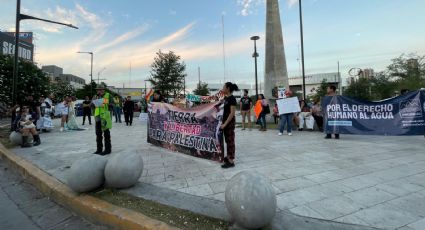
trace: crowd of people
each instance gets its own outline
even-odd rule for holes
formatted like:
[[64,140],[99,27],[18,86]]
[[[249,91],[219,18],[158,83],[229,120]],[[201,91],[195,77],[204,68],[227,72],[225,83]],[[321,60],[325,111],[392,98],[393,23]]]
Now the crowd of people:
[[[54,104],[54,96],[42,97],[37,101],[30,95],[12,109],[12,124],[11,129],[22,134],[22,147],[36,146],[41,144],[39,132],[47,132],[53,128],[52,121],[53,117],[60,117],[61,123],[60,132],[66,131],[85,130],[86,118],[89,125],[92,125],[92,116],[94,116],[96,135],[96,154],[104,155],[110,154],[112,149],[110,132],[113,117],[115,117],[115,123],[122,123],[121,117],[124,113],[124,120],[127,126],[132,126],[134,110],[136,105],[130,95],[123,100],[120,96],[112,96],[102,87],[98,87],[96,96],[91,99],[87,95],[81,105],[83,120],[81,126],[77,121],[77,113],[76,96],[65,96],[61,102]],[[267,131],[267,115],[272,113],[275,125],[279,123],[278,135],[282,136],[286,127],[287,135],[292,136],[292,126],[297,125],[300,132],[306,129],[312,131],[316,127],[323,132],[323,113],[319,99],[315,100],[310,104],[304,100],[300,101],[300,112],[296,113],[280,114],[277,104],[270,111],[270,103],[263,94],[259,94],[255,106],[246,89],[238,104],[242,118],[242,130],[252,130],[252,111],[254,111],[257,123],[261,132]],[[224,108],[222,122],[220,128],[223,140],[226,144],[226,151],[222,150],[223,168],[235,167],[235,147],[236,107],[238,103],[232,92],[240,90],[236,84],[227,81],[220,92],[225,96],[222,100]],[[153,95],[151,102],[162,102],[167,103],[167,99],[157,89]],[[147,112],[147,101],[136,104],[141,108],[141,112]],[[335,86],[328,86],[328,96],[335,96]],[[30,144],[28,140],[29,135],[33,135],[34,143]],[[291,91],[286,91],[286,97],[292,97]],[[331,138],[332,133],[327,133],[325,138]],[[339,139],[339,134],[335,134],[335,138]],[[175,103],[179,102],[176,98]],[[223,155],[227,152],[226,157]]]

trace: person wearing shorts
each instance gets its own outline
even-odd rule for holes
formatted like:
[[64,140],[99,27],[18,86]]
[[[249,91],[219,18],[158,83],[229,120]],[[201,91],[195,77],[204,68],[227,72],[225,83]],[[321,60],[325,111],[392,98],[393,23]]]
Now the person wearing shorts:
[[251,116],[252,100],[248,95],[248,90],[244,90],[244,96],[241,98],[240,103],[240,109],[242,117],[242,130],[245,130],[246,127],[245,122],[246,116],[248,119],[248,126],[250,131],[251,129]]

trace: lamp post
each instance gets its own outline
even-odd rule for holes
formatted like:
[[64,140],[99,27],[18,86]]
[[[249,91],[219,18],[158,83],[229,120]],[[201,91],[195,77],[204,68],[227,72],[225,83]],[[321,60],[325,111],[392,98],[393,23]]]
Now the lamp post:
[[89,54],[91,55],[91,65],[90,80],[90,89],[91,97],[93,97],[93,85],[92,87],[93,77],[92,73],[93,71],[93,52],[83,52],[79,51],[76,53],[80,53]]
[[304,51],[303,34],[303,30],[302,13],[302,0],[298,0],[299,4],[299,11],[300,25],[300,29],[301,47],[301,53],[302,71],[303,89],[303,99],[306,99],[305,81],[305,73],[304,56]]
[[37,20],[55,24],[59,24],[62,25],[76,29],[78,29],[79,28],[71,24],[67,24],[59,22],[43,19],[24,14],[21,14],[20,7],[21,9],[21,1],[17,0],[16,17],[15,37],[14,58],[13,74],[12,83],[12,102],[14,106],[16,103],[16,88],[18,77],[18,65],[19,57],[18,59],[19,47],[19,41],[20,25],[20,21],[23,20]]
[[107,68],[105,67],[100,71],[98,73],[98,80],[97,78],[98,82],[97,84],[99,85],[100,84],[100,80],[107,80],[105,79],[100,79],[100,74]]
[[256,97],[258,101],[258,83],[257,66],[257,58],[259,55],[257,52],[256,41],[260,39],[260,37],[258,36],[252,36],[250,39],[254,41],[254,52],[252,56],[253,58],[254,56],[255,62],[255,83]]

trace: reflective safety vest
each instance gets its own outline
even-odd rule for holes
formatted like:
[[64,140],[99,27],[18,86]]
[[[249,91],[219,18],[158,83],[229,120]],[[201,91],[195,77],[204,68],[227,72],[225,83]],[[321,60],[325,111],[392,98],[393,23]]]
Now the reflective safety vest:
[[95,108],[95,112],[94,116],[100,116],[103,112],[108,111],[109,111],[109,105],[110,95],[109,93],[105,93],[103,97],[103,106],[99,107],[97,107]]

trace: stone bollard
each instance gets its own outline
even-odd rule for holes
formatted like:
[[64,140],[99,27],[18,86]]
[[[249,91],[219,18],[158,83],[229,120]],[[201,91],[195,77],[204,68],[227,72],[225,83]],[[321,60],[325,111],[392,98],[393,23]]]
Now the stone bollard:
[[271,223],[276,213],[276,193],[269,179],[255,171],[243,171],[234,176],[227,184],[225,192],[225,204],[235,224],[232,229],[256,229],[264,227]]
[[143,160],[140,154],[135,151],[133,152],[125,152],[114,155],[109,159],[105,168],[105,174],[106,186],[110,188],[116,188],[118,189],[131,187],[137,183],[143,171]]
[[76,192],[89,192],[94,190],[98,188],[103,185],[104,181],[104,172],[107,161],[107,158],[99,155],[92,155],[90,157],[78,160],[73,163],[66,177],[67,183],[72,190]]
[[[19,132],[14,131],[10,134],[9,138],[10,142],[15,144],[16,145],[20,145],[18,146],[22,145],[22,134]],[[28,142],[31,143],[33,142],[33,139],[32,135],[29,135]]]

